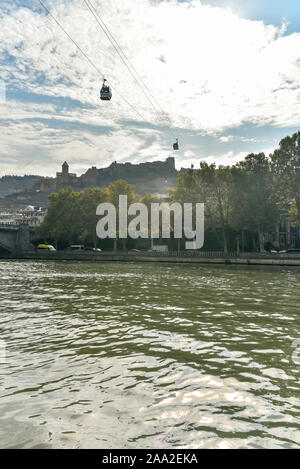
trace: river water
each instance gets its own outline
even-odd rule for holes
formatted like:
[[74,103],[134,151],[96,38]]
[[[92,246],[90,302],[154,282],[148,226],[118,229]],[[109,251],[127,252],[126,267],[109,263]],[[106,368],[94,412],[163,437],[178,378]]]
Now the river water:
[[299,388],[300,362],[293,341],[300,337],[300,268],[280,267],[250,267],[121,263],[0,261],[0,448],[300,448],[300,398]]

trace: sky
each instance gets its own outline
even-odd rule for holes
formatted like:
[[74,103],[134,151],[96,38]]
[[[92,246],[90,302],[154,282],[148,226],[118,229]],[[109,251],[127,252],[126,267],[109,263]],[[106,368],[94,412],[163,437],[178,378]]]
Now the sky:
[[[300,2],[295,0],[146,0],[89,0],[117,40],[155,99],[154,109],[144,95],[87,7],[84,0],[43,0],[47,7],[95,66],[96,70],[45,11],[37,0],[0,0],[0,176],[7,174],[36,174],[53,177],[64,161],[68,161],[71,171],[82,175],[90,166],[105,167],[114,161],[135,163],[167,159],[168,155],[176,157],[176,167],[199,167],[200,161],[225,165],[233,164],[253,152],[272,153],[282,138],[299,130],[300,122]],[[104,75],[113,89],[111,102],[100,101],[99,93]],[[173,151],[172,145],[176,136],[179,140],[180,151]]]

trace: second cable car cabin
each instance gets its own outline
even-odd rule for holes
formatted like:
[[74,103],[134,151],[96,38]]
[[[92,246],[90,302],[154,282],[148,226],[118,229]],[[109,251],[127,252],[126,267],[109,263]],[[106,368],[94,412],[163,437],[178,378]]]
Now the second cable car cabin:
[[104,78],[102,87],[100,91],[100,99],[103,100],[111,100],[112,97],[112,93],[110,88],[106,83],[107,80],[105,79]]
[[173,149],[175,150],[179,150],[178,138],[177,140],[176,138],[176,141],[173,145]]

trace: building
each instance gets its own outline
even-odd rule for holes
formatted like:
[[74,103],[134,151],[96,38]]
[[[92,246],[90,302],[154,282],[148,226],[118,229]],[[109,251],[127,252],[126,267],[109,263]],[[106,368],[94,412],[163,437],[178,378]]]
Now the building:
[[56,173],[56,187],[58,190],[62,188],[72,186],[77,180],[77,174],[69,172],[69,166],[67,162],[65,161],[62,166],[62,171]]
[[45,217],[46,213],[46,208],[40,207],[30,205],[25,208],[20,210],[14,211],[7,211],[0,214],[0,225],[15,225],[26,224],[32,227],[36,227],[42,223]]

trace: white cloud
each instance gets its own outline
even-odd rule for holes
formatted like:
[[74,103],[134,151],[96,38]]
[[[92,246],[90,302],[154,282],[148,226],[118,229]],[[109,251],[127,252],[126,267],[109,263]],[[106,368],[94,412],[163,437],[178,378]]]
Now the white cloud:
[[211,164],[215,163],[218,167],[220,165],[227,166],[232,165],[243,160],[247,156],[248,152],[236,152],[230,151],[222,155],[210,155],[204,158],[199,158],[194,152],[188,151],[190,152],[185,152],[185,158],[183,159],[179,158],[177,165],[177,169],[190,167],[193,165],[194,169],[199,169],[201,161],[205,161],[207,164]]
[[[285,25],[281,28],[241,18],[229,11],[201,4],[199,0],[182,3],[176,1],[124,0],[92,0],[92,2],[171,120],[174,126],[207,135],[219,133],[247,122],[257,125],[296,126],[300,124],[300,33],[284,37]],[[0,59],[7,62],[0,72],[8,87],[58,98],[69,98],[81,102],[83,108],[66,105],[62,110],[53,104],[36,104],[7,101],[4,115],[19,122],[20,132],[17,137],[8,129],[3,138],[3,147],[1,151],[4,155],[17,154],[18,148],[42,146],[54,164],[67,157],[85,164],[90,161],[96,163],[98,153],[104,161],[127,158],[131,160],[167,156],[171,141],[162,128],[151,132],[152,138],[149,149],[143,145],[149,138],[149,131],[128,127],[121,128],[119,120],[141,120],[117,93],[116,89],[154,126],[167,123],[155,114],[92,16],[81,0],[52,2],[48,0],[52,12],[113,85],[113,100],[108,104],[99,101],[101,78],[70,42],[54,22],[42,14],[24,8],[12,10],[10,14],[0,16]],[[113,132],[96,137],[87,130],[48,132],[46,126],[22,121],[22,119],[54,118],[70,122],[111,127]],[[186,138],[184,142],[185,152],[194,151]],[[223,143],[231,141],[231,136],[223,135],[219,140]],[[8,56],[13,57],[15,62],[7,61]],[[229,154],[224,156],[225,162],[231,158]]]

